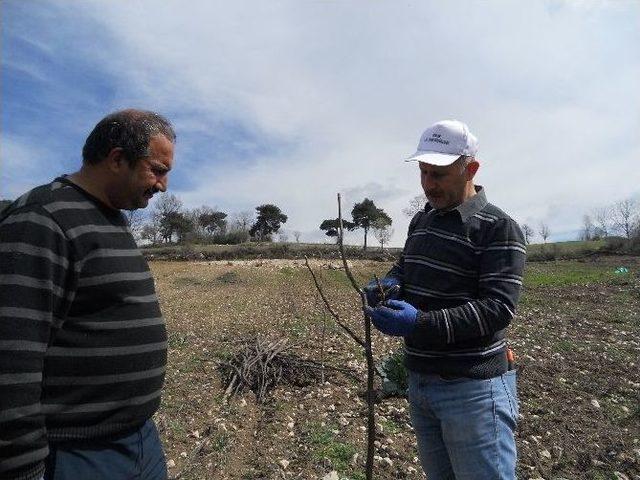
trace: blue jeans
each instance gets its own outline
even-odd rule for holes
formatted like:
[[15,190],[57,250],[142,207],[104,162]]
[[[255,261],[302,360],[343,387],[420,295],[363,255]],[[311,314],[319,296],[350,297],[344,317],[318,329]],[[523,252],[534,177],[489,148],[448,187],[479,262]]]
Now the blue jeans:
[[44,480],[166,480],[167,476],[166,464],[164,455],[156,427],[152,420],[148,420],[142,427],[131,434],[117,440],[83,441],[50,444],[50,455],[46,458]]
[[515,479],[516,459],[515,431],[518,417],[518,404],[516,386],[516,371],[512,370],[502,375],[487,380],[464,378],[447,380],[437,375],[409,372],[409,383],[408,394],[412,424],[416,433],[420,460],[428,480],[480,480]]

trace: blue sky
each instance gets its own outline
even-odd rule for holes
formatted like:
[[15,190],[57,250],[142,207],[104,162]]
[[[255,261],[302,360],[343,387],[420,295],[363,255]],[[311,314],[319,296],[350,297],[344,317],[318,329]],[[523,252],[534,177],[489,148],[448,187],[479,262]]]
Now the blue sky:
[[346,210],[367,195],[394,218],[394,245],[402,244],[408,222],[401,211],[420,190],[416,166],[401,161],[414,151],[422,130],[439,119],[456,118],[466,122],[479,139],[481,168],[476,181],[486,187],[489,199],[521,222],[549,224],[553,240],[574,239],[586,212],[619,200],[639,197],[640,162],[640,4],[636,1],[422,1],[418,2],[322,1],[226,2],[204,1],[84,1],[2,0],[0,198],[14,198],[23,191],[78,168],[82,143],[94,124],[106,113],[129,106],[157,110],[172,120],[178,133],[176,164],[169,188],[189,207],[213,205],[229,213],[251,210],[260,203],[277,203],[289,217],[285,231],[301,230],[303,241],[325,240],[317,227],[324,218],[335,217],[335,192],[343,192]]

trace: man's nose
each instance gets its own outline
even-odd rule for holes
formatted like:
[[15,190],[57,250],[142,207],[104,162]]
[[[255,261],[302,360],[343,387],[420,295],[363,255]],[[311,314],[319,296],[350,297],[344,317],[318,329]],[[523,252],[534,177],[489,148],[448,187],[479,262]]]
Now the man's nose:
[[166,191],[168,187],[168,177],[165,176],[164,178],[157,179],[155,186],[156,189],[161,192],[166,192]]

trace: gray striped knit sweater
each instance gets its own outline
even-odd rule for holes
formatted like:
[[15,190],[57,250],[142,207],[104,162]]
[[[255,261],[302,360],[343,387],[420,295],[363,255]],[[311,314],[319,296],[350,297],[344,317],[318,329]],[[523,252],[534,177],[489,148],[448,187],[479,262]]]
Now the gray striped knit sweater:
[[108,438],[127,433],[143,424],[158,409],[165,371],[167,342],[166,332],[148,265],[135,243],[122,213],[107,207],[63,177],[29,192],[14,202],[0,217],[0,478],[33,479],[42,475],[49,442]]
[[429,205],[412,219],[402,256],[387,275],[401,279],[404,299],[419,309],[417,329],[405,341],[406,367],[417,372],[476,378],[489,378],[504,373],[507,368],[505,330],[514,316],[521,287],[526,254],[523,236],[516,222],[498,208],[488,203],[483,187],[476,187],[477,193],[458,207],[446,212],[433,210]]

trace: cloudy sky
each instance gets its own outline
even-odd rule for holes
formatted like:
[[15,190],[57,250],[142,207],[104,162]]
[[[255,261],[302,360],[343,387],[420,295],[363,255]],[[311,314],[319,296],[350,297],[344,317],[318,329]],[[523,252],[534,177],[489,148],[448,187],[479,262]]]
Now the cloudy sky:
[[209,205],[230,213],[253,209],[261,203],[276,203],[289,217],[285,230],[302,232],[302,241],[325,241],[319,223],[336,215],[335,192],[342,192],[346,211],[367,196],[391,215],[395,232],[392,244],[402,245],[408,221],[401,211],[420,190],[417,166],[402,161],[415,151],[422,130],[439,119],[453,118],[465,121],[480,140],[478,184],[485,185],[489,199],[522,223],[549,225],[552,240],[575,239],[585,213],[624,198],[640,198],[640,2],[635,0],[597,1],[519,1],[467,0],[413,1],[327,0],[257,1],[2,0],[0,198],[14,198],[25,190],[78,168],[85,136],[105,113],[131,106],[159,111],[172,120],[178,133],[176,164],[169,188],[189,207]]

